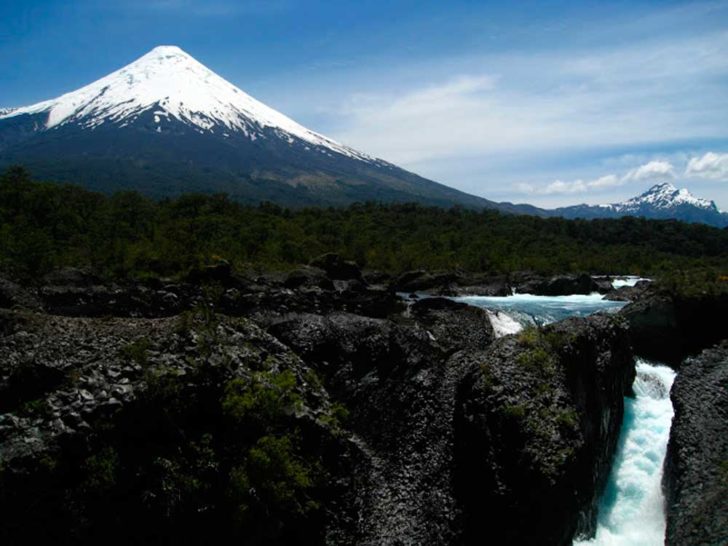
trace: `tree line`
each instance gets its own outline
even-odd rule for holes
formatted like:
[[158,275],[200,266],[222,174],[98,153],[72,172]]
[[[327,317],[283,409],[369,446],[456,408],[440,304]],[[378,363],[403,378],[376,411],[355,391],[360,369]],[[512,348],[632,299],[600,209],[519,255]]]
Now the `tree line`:
[[491,210],[448,209],[412,204],[361,203],[342,208],[313,208],[287,209],[267,202],[256,206],[239,204],[225,195],[188,194],[156,201],[132,191],[105,195],[76,186],[34,181],[23,167],[12,167],[0,175],[0,272],[29,280],[62,266],[90,267],[111,279],[155,275],[172,276],[220,259],[228,260],[240,271],[288,270],[325,252],[336,252],[366,268],[396,273],[416,268],[494,273],[528,270],[546,274],[574,272],[656,274],[682,269],[709,268],[728,273],[728,230],[670,220],[651,220],[629,217],[619,219],[571,220],[506,214]]

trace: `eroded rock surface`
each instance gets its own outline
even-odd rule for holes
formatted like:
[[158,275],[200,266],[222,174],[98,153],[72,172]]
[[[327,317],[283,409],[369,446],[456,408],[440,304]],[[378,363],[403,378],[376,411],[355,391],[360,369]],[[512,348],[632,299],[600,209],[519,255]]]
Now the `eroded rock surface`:
[[630,392],[634,376],[634,367],[625,326],[615,317],[597,315],[586,319],[570,319],[539,330],[528,330],[518,335],[501,338],[486,352],[455,354],[451,360],[472,362],[470,374],[460,387],[456,422],[458,490],[465,516],[465,544],[570,544],[575,532],[586,533],[594,529],[597,501],[606,481],[617,442],[624,408],[623,397]]
[[614,317],[579,319],[495,342],[486,311],[438,297],[406,304],[378,277],[357,275],[353,264],[328,256],[287,276],[237,277],[225,263],[192,273],[185,281],[149,280],[142,284],[108,285],[82,272],[66,271],[33,288],[6,285],[15,309],[0,310],[0,420],[0,537],[5,545],[26,543],[91,544],[101,535],[107,543],[237,541],[253,544],[460,544],[496,538],[502,543],[566,544],[576,530],[590,527],[596,492],[602,484],[621,417],[621,399],[633,371],[624,329]]
[[666,544],[678,546],[728,544],[728,341],[722,344],[686,360],[680,368],[671,392],[675,412],[668,447],[663,484],[666,492],[667,510],[667,523]]

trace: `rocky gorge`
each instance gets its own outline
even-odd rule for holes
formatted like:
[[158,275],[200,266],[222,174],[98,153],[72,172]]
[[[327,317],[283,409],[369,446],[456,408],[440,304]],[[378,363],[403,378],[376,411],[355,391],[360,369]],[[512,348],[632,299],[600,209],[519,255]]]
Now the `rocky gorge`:
[[[4,544],[51,543],[168,543],[185,544],[236,539],[252,544],[462,544],[570,544],[575,535],[593,533],[597,507],[617,443],[624,405],[634,377],[634,353],[649,357],[651,336],[672,336],[662,323],[683,332],[691,317],[653,321],[666,297],[646,286],[628,292],[636,300],[620,313],[574,318],[497,339],[486,311],[441,297],[404,299],[397,294],[426,291],[440,294],[533,292],[563,293],[600,291],[622,297],[602,280],[584,276],[546,278],[525,274],[504,278],[469,277],[460,273],[411,272],[398,277],[362,271],[354,264],[328,254],[285,275],[241,276],[224,263],[193,271],[184,279],[113,284],[82,270],[57,271],[32,286],[0,281],[0,480],[0,537]],[[686,362],[675,386],[676,432],[671,440],[667,477],[669,528],[679,529],[702,493],[693,486],[711,471],[714,499],[726,492],[721,472],[726,450],[718,444],[702,466],[694,466],[692,453],[704,450],[705,438],[726,432],[720,394],[722,370],[705,377],[701,366],[726,370],[725,352],[715,348],[704,365]],[[724,333],[717,327],[693,345],[682,343],[676,361],[719,340]],[[709,381],[717,394],[695,405],[703,381]],[[673,532],[673,544],[699,544]],[[691,306],[676,305],[675,317]],[[704,424],[696,423],[704,415],[716,415]],[[726,527],[716,519],[717,534]],[[706,436],[692,432],[705,426]]]

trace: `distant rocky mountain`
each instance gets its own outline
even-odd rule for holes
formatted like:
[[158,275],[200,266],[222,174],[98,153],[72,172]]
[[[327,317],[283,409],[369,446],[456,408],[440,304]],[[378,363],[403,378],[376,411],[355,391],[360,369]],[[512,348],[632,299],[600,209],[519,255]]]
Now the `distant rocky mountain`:
[[719,227],[728,227],[728,213],[720,211],[714,202],[693,196],[687,189],[679,189],[668,182],[655,185],[641,195],[619,203],[600,205],[579,205],[560,208],[548,211],[549,215],[560,216],[568,218],[615,218],[625,216],[637,216],[654,219],[675,219],[695,223],[703,223]]
[[78,90],[32,106],[0,110],[0,166],[18,163],[27,166],[36,177],[72,182],[105,192],[132,188],[154,197],[172,196],[185,192],[226,192],[239,201],[255,203],[267,200],[290,206],[317,205],[342,205],[357,201],[416,202],[437,205],[495,208],[497,204],[415,175],[392,164],[360,152],[310,130],[260,102],[211,71],[176,46],[160,46],[125,67]]

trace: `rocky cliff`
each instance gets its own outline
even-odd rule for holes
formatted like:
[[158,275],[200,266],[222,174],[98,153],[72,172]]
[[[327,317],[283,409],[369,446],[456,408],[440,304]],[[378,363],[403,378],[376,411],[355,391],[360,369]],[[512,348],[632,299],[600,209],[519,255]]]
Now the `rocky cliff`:
[[629,323],[631,338],[636,354],[646,358],[664,362],[678,368],[680,363],[686,356],[695,354],[717,342],[728,337],[728,323],[718,318],[728,315],[728,293],[696,293],[686,294],[658,288],[654,290],[649,289],[638,295],[637,300],[622,309],[621,313]]
[[238,277],[225,264],[192,272],[187,279],[111,285],[81,271],[61,271],[34,287],[0,282],[0,415],[0,537],[4,544],[46,543],[65,544],[193,543],[238,540],[251,544],[456,544],[481,542],[485,536],[503,543],[567,544],[576,531],[589,531],[596,497],[606,475],[621,417],[623,396],[632,380],[633,366],[624,326],[612,316],[577,319],[495,341],[486,312],[437,297],[407,304],[350,264],[329,256],[284,276]]
[[468,375],[459,388],[456,421],[456,464],[458,496],[462,503],[465,522],[464,542],[468,544],[570,544],[575,534],[588,534],[594,531],[597,501],[607,478],[618,437],[624,408],[623,397],[630,392],[634,376],[634,366],[625,325],[614,317],[597,315],[586,319],[570,319],[539,330],[534,329],[501,339],[485,352],[457,354],[451,363],[470,362]]
[[681,367],[671,392],[675,412],[667,454],[664,478],[667,506],[667,523],[666,544],[673,546],[727,544],[728,540],[728,341],[685,361]]

